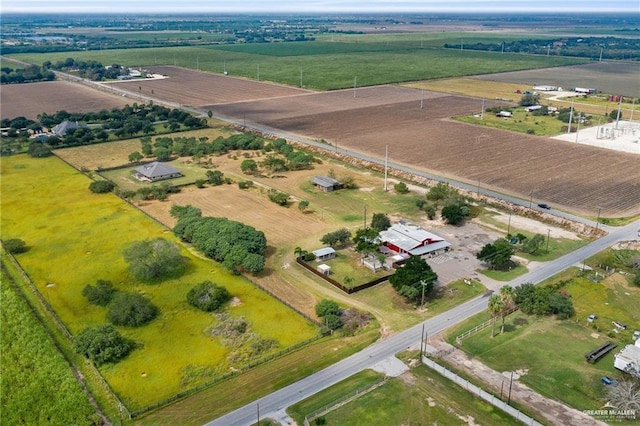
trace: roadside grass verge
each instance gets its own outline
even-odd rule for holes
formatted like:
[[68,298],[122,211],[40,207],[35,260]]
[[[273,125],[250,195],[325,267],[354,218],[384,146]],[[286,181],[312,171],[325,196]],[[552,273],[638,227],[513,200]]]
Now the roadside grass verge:
[[293,405],[287,409],[287,413],[300,425],[304,422],[305,416],[317,411],[335,402],[348,395],[353,394],[357,391],[361,391],[369,387],[382,379],[384,375],[369,369],[360,372],[320,392],[313,396]]
[[339,339],[328,337],[310,346],[306,347],[204,390],[188,398],[156,411],[138,420],[135,424],[146,425],[200,425],[231,411],[320,370],[367,347],[378,338],[377,324],[373,324],[364,332],[352,337]]
[[[518,421],[486,402],[479,399],[426,366],[421,365],[398,377],[390,379],[387,383],[349,403],[323,416],[328,425],[395,424],[459,424],[464,419],[473,418],[475,424],[516,425]],[[338,397],[351,393],[354,387],[345,381],[305,401],[306,406],[322,406],[319,401],[327,401],[332,394]]]
[[[130,410],[135,411],[207,382],[214,377],[240,367],[228,359],[233,351],[216,338],[206,336],[203,331],[218,321],[210,315],[191,308],[186,301],[186,292],[200,281],[211,280],[226,287],[240,302],[225,309],[234,317],[240,316],[246,319],[252,332],[265,339],[274,339],[279,343],[272,353],[319,335],[317,327],[240,276],[234,276],[220,265],[192,254],[184,247],[182,253],[188,260],[187,270],[182,277],[153,285],[142,284],[129,275],[122,253],[132,242],[161,236],[172,241],[177,241],[167,229],[112,194],[93,194],[88,190],[89,178],[55,158],[35,159],[21,155],[1,158],[3,191],[2,204],[2,226],[4,238],[22,238],[31,250],[16,257],[45,299],[73,335],[85,327],[105,324],[105,308],[89,305],[81,293],[84,286],[102,279],[111,281],[117,289],[145,294],[159,307],[161,314],[147,326],[139,328],[122,328],[120,332],[141,344],[140,348],[116,365],[106,365],[99,369],[116,393]],[[194,376],[193,370],[202,373]]]
[[488,277],[498,281],[510,281],[528,272],[528,269],[523,265],[519,265],[507,271],[494,270],[490,269],[480,269],[476,271]]
[[0,385],[3,415],[1,420],[6,424],[61,424],[92,425],[100,422],[100,418],[77,382],[64,356],[58,349],[52,337],[42,323],[34,315],[27,302],[16,288],[13,276],[5,268],[4,254],[2,254],[2,269],[0,273],[0,292],[2,303],[1,317],[2,365],[2,378]]

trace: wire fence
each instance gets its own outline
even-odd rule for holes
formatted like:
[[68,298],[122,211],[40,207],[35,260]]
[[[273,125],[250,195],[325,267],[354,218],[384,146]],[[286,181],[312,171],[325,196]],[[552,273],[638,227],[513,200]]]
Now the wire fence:
[[[497,317],[494,317],[480,324],[456,337],[456,342],[460,347],[462,344],[462,340],[482,330],[492,324],[497,320]],[[518,310],[518,306],[513,308],[502,315],[503,317],[508,315]]]

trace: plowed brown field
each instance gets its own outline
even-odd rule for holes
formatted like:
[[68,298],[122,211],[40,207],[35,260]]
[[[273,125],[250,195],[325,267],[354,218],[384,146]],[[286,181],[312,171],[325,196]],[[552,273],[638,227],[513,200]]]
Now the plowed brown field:
[[[640,156],[636,155],[494,129],[479,127],[451,121],[448,117],[480,111],[481,105],[478,99],[425,92],[424,108],[420,109],[421,91],[406,88],[384,86],[357,90],[355,98],[352,89],[284,99],[274,99],[212,106],[213,112],[309,137],[324,139],[343,148],[383,158],[386,144],[390,146],[390,161],[473,183],[529,199],[545,202],[574,211],[595,214],[600,206],[608,217],[640,214]],[[486,101],[485,107],[496,105],[496,101]]]
[[148,69],[154,73],[166,75],[170,78],[162,79],[135,80],[112,83],[118,87],[139,94],[183,105],[201,107],[207,105],[297,95],[311,93],[306,90],[221,75],[202,72],[174,67],[149,67]]
[[1,118],[11,118],[22,116],[32,119],[36,119],[37,115],[44,112],[51,113],[61,110],[65,110],[69,112],[81,112],[98,111],[105,109],[118,108],[132,102],[128,99],[120,96],[99,91],[86,86],[65,81],[52,81],[31,83],[2,85],[0,92]]

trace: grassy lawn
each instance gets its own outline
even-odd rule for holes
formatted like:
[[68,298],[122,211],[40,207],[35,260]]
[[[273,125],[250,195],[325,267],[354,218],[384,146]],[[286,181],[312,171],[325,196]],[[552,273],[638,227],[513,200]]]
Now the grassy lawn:
[[[229,75],[250,78],[256,78],[256,66],[260,64],[260,79],[299,87],[301,70],[303,74],[303,84],[306,88],[326,90],[352,87],[355,75],[360,86],[364,86],[458,76],[481,74],[584,63],[586,60],[527,55],[494,53],[435,48],[423,49],[418,46],[396,45],[383,42],[362,43],[367,36],[361,36],[348,43],[316,42],[223,45],[200,47],[190,47],[131,49],[73,52],[72,57],[82,60],[95,60],[105,63],[117,63],[129,66],[173,65],[206,71],[221,73],[226,69]],[[41,64],[47,60],[54,62],[68,58],[69,52],[40,54],[18,54],[10,56],[29,63]],[[436,45],[441,46],[443,42],[439,36]],[[424,35],[425,40],[433,36]],[[474,35],[468,41],[472,42]]]
[[[323,416],[327,425],[349,425],[376,424],[380,425],[437,424],[464,424],[469,418],[473,418],[473,424],[514,425],[519,423],[510,416],[462,389],[426,366],[419,366],[400,377],[391,379],[382,386]],[[353,392],[357,389],[375,380],[375,373],[363,372],[359,376],[348,379],[292,407],[289,411],[297,420],[312,411]]]
[[[204,335],[203,331],[216,321],[210,315],[190,308],[185,299],[186,292],[197,283],[209,279],[225,286],[242,303],[226,308],[231,315],[245,317],[252,331],[265,339],[272,338],[279,342],[279,350],[318,335],[315,326],[241,277],[232,275],[220,265],[193,255],[184,248],[182,253],[188,260],[187,272],[181,277],[153,285],[141,284],[130,276],[122,255],[124,248],[132,242],[161,236],[170,240],[176,240],[170,232],[112,194],[94,195],[88,190],[89,178],[55,158],[35,159],[22,155],[2,158],[2,219],[3,238],[22,238],[31,250],[18,256],[18,260],[61,319],[74,334],[86,327],[105,323],[105,309],[88,304],[81,294],[82,287],[99,279],[110,280],[118,289],[146,294],[160,309],[161,315],[147,326],[133,329],[122,327],[121,332],[142,345],[119,364],[102,366],[101,372],[129,409],[136,410],[201,384],[235,367],[228,359],[231,351],[219,341]],[[194,376],[193,370],[201,373]]]
[[388,271],[381,268],[375,273],[370,269],[360,263],[360,255],[352,250],[348,249],[336,250],[336,258],[320,262],[313,261],[308,263],[311,267],[317,268],[318,265],[325,264],[331,267],[331,271],[330,278],[342,284],[346,287],[350,288],[358,286],[382,277],[392,275],[394,271]]
[[[632,330],[640,329],[640,313],[637,308],[640,303],[640,288],[630,287],[624,277],[614,274],[599,284],[595,284],[585,278],[575,277],[576,272],[572,270],[573,278],[565,273],[563,277],[571,280],[563,289],[572,297],[576,313],[571,320],[560,321],[550,317],[539,318],[518,313],[508,316],[505,323],[505,333],[491,338],[491,326],[463,341],[462,349],[470,355],[478,358],[497,371],[525,370],[526,374],[520,380],[545,396],[561,401],[580,410],[600,408],[604,404],[605,390],[599,378],[606,375],[620,380],[624,374],[613,367],[613,354],[630,342]],[[595,364],[585,362],[584,355],[607,341],[617,342],[619,347]],[[490,318],[486,311],[453,328],[447,334],[447,340],[455,344],[455,336]],[[628,329],[619,333],[614,332],[613,319],[628,324]],[[600,316],[592,325],[586,321],[587,316],[594,313]]]
[[90,425],[99,423],[100,419],[73,375],[68,364],[41,322],[36,318],[24,299],[12,285],[12,279],[3,268],[0,283],[0,295],[2,302],[0,316],[2,323],[1,331],[2,375],[0,390],[2,405],[2,421],[6,424],[61,424]]
[[528,269],[523,265],[519,265],[509,270],[505,271],[486,269],[476,270],[480,273],[490,278],[500,281],[510,281],[528,272]]
[[[524,111],[524,108],[517,108],[513,113],[513,117],[498,117],[493,113],[485,112],[482,120],[479,116],[459,116],[454,119],[467,123],[501,129],[533,134],[540,136],[550,136],[557,135],[562,133],[562,127],[567,125],[553,116],[534,116],[530,113]],[[514,100],[518,101],[520,95],[514,94]]]
[[141,188],[146,187],[157,186],[164,182],[174,185],[185,185],[194,183],[198,179],[206,179],[206,169],[202,167],[198,164],[193,162],[189,162],[181,159],[165,162],[165,163],[179,170],[184,176],[159,182],[142,182],[135,178],[131,173],[140,165],[100,172],[100,175],[113,182],[122,190],[130,190],[135,191]]

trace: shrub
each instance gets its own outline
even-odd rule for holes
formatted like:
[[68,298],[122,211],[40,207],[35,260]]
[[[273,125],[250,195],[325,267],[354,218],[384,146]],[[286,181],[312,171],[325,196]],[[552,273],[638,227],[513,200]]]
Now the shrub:
[[249,180],[245,181],[242,181],[238,182],[238,185],[239,189],[247,189],[253,186],[253,181]]
[[225,287],[219,286],[209,281],[204,281],[191,289],[187,294],[187,302],[191,305],[205,312],[211,312],[220,309],[225,303],[231,299],[231,296]]
[[340,307],[334,300],[324,299],[317,303],[315,307],[315,311],[318,317],[322,318],[328,315],[340,315],[341,311]]
[[94,193],[106,193],[110,192],[115,188],[115,184],[113,182],[105,180],[100,180],[98,181],[93,181],[89,186],[90,191]]
[[9,253],[13,254],[17,254],[27,252],[28,248],[23,240],[19,239],[11,239],[3,241],[3,246],[5,250]]
[[144,281],[151,281],[166,276],[178,276],[184,271],[185,265],[185,260],[181,255],[179,247],[176,244],[162,238],[155,238],[157,239],[140,241],[134,243],[124,251],[124,256],[125,260],[129,265],[130,272],[137,278]]
[[75,351],[93,361],[97,366],[107,363],[114,363],[125,357],[134,349],[135,343],[131,340],[124,337],[111,325],[104,325],[102,326],[85,328],[76,336],[75,343]]
[[89,303],[94,305],[105,306],[112,300],[116,292],[116,290],[113,286],[111,282],[106,280],[98,280],[95,287],[89,284],[82,289],[82,295],[86,297]]
[[394,185],[394,190],[399,193],[401,194],[405,194],[409,192],[409,190],[407,186],[404,182],[400,182]]
[[323,323],[327,328],[331,330],[335,330],[342,327],[343,325],[342,319],[338,315],[332,314],[328,314],[323,317]]
[[281,192],[278,191],[274,189],[270,189],[268,192],[268,196],[269,200],[281,206],[288,206],[288,201],[289,195],[285,193]]
[[135,327],[143,325],[149,322],[158,315],[159,310],[150,300],[139,294],[135,293],[119,293],[114,298],[107,313],[107,319],[114,324],[122,326]]
[[32,157],[41,158],[47,157],[52,155],[52,151],[50,146],[48,144],[44,144],[40,142],[31,142],[28,148],[28,152]]

